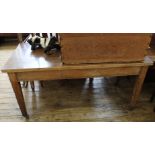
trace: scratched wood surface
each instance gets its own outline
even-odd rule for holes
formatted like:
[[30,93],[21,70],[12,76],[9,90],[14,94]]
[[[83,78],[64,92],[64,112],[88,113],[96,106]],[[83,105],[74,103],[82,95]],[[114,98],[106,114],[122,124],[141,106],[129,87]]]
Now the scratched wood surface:
[[[129,80],[124,77],[122,77],[120,81],[120,85],[116,87],[114,84],[117,78],[95,78],[92,84],[89,83],[89,79],[76,80],[64,80],[48,81],[44,82],[44,88],[41,88],[37,80],[35,83],[36,91],[33,93],[29,85],[28,89],[23,88],[23,92],[28,110],[30,115],[30,119],[28,120],[21,116],[21,114],[17,102],[7,75],[0,72],[0,121],[155,121],[155,113],[153,112],[153,108],[155,103],[149,103],[149,99],[153,89],[155,85],[154,83],[146,84],[144,85],[140,101],[140,107],[132,111],[129,110],[128,105],[129,98],[132,91],[135,78],[133,77]],[[10,56],[17,45],[0,45],[0,67],[4,65],[4,64]]]

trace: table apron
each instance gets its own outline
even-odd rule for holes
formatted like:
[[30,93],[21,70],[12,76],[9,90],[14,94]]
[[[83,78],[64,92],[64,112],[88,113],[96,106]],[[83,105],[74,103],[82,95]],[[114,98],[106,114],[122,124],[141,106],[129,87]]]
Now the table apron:
[[102,77],[119,76],[136,75],[138,75],[140,71],[141,67],[139,66],[135,66],[137,67],[128,67],[110,68],[106,68],[86,69],[77,69],[79,70],[74,69],[66,70],[48,70],[40,71],[20,72],[16,73],[17,79],[18,81],[22,81],[27,80],[27,81],[36,80],[48,80],[65,79],[83,78],[96,77]]

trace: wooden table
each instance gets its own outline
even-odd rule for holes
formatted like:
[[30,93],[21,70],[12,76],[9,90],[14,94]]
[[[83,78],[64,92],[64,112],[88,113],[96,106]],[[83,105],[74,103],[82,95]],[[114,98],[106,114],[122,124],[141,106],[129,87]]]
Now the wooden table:
[[37,51],[32,52],[28,43],[23,43],[18,45],[17,49],[15,50],[10,58],[2,69],[2,72],[4,72],[8,74],[11,83],[19,105],[21,111],[23,116],[28,117],[28,114],[26,108],[22,91],[20,83],[20,81],[46,80],[67,79],[81,78],[102,77],[107,76],[111,77],[112,76],[118,76],[137,75],[137,79],[134,88],[130,103],[131,103],[132,106],[135,106],[138,100],[143,83],[145,76],[149,66],[153,64],[150,58],[146,56],[143,62],[125,63],[114,63],[92,64],[70,65],[66,65],[62,64],[60,53],[55,54],[50,56],[44,54],[42,50],[35,50]]

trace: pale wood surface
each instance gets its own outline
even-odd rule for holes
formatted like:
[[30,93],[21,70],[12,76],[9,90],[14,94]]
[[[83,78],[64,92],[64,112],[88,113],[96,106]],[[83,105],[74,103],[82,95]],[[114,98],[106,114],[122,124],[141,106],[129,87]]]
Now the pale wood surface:
[[61,60],[60,56],[56,54],[56,55],[49,56],[45,54],[44,55],[42,48],[41,50],[37,50],[33,52],[31,50],[31,46],[27,43],[20,43],[17,48],[13,53],[11,57],[9,59],[6,64],[2,69],[2,71],[6,72],[19,71],[23,71],[21,70],[27,71],[39,69],[48,69],[57,66],[61,66]]
[[31,48],[29,44],[27,43],[21,43],[23,44],[19,44],[17,48],[4,66],[2,67],[2,71],[5,72],[18,72],[25,71],[23,72],[29,71],[33,71],[52,70],[61,70],[80,69],[86,69],[101,68],[120,67],[139,66],[144,66],[144,65],[148,66],[152,64],[152,61],[147,57],[145,57],[144,62],[123,63],[109,63],[95,64],[71,65],[66,65],[62,64],[60,53],[56,53],[49,56],[45,54],[44,54],[42,49],[32,52],[30,48]]
[[[122,77],[120,84],[117,88],[114,84],[116,79],[114,78],[95,78],[91,86],[88,79],[78,80],[60,80],[48,81],[44,82],[44,88],[40,87],[40,84],[35,80],[35,92],[32,92],[30,84],[27,89],[23,87],[23,92],[25,99],[27,108],[30,116],[29,120],[27,120],[23,117],[22,117],[13,91],[9,80],[7,74],[2,74],[0,71],[0,121],[155,121],[155,115],[153,109],[155,101],[152,103],[149,102],[150,96],[155,85],[154,83],[146,84],[144,86],[140,100],[140,104],[141,106],[131,111],[128,108],[128,103],[133,87],[134,81],[134,77],[129,81],[125,78]],[[8,59],[17,45],[9,46],[4,46],[0,45],[0,66],[1,68]]]

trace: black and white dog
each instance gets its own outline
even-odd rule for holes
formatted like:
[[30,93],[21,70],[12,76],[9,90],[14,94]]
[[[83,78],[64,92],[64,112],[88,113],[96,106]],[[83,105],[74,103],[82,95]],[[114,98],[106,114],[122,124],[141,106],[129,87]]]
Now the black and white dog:
[[58,39],[54,36],[49,37],[47,38],[41,37],[37,35],[34,36],[30,38],[29,38],[27,42],[31,45],[31,50],[35,50],[39,48],[43,48],[45,53],[48,54],[52,54],[53,50],[54,51],[60,50],[60,45],[56,42],[58,42]]

